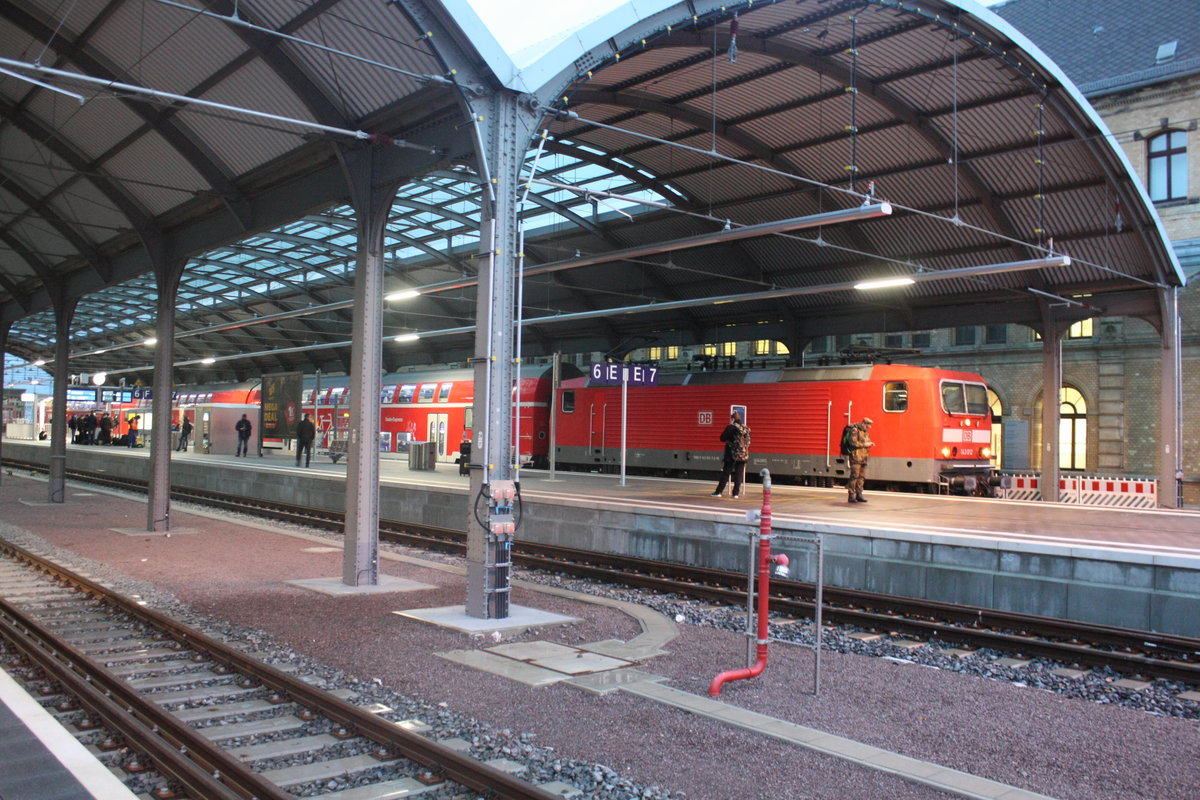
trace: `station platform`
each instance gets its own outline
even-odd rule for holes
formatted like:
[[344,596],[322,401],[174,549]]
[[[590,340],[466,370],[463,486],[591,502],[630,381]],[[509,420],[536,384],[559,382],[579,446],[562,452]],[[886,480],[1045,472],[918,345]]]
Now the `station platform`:
[[[1188,636],[1200,636],[1200,511],[1097,507],[1069,504],[867,491],[867,504],[846,503],[844,490],[774,485],[771,497],[775,550],[789,554],[795,580],[815,579],[815,553],[805,540],[821,535],[825,584]],[[750,534],[759,528],[751,515],[762,506],[762,484],[748,483],[742,499],[714,498],[710,482],[596,474],[521,470],[522,525],[517,539],[742,571],[752,560]],[[291,453],[270,451],[248,457],[173,453],[172,484],[343,511],[346,466],[318,456],[309,468],[296,468]],[[468,481],[453,464],[438,464],[434,470],[411,470],[406,459],[381,457],[381,518],[465,530]],[[67,465],[147,479],[147,450],[70,445]],[[2,456],[46,464],[49,448],[44,442],[4,441]]]

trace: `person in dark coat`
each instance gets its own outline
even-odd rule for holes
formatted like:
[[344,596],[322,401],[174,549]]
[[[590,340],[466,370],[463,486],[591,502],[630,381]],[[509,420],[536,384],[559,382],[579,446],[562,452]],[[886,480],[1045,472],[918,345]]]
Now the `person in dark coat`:
[[863,497],[863,489],[865,481],[869,451],[874,444],[869,435],[873,420],[866,417],[854,426],[849,454],[850,474],[850,479],[847,485],[848,493],[848,502],[852,503],[857,502],[864,503],[868,501]]
[[744,424],[740,413],[735,411],[731,414],[730,421],[720,436],[720,441],[724,442],[723,463],[723,472],[719,483],[711,496],[716,497],[722,496],[728,482],[732,479],[733,485],[733,499],[741,498],[751,439],[750,429]]
[[68,419],[68,426],[71,432],[71,437],[72,443],[79,443],[79,434],[78,429],[79,421],[75,415],[71,415]]
[[316,434],[315,426],[306,412],[296,427],[297,448],[296,453],[296,466],[300,466],[302,452],[305,457],[305,468],[310,466],[313,444]]
[[179,441],[177,451],[186,451],[190,437],[193,431],[193,426],[187,416],[183,417],[179,432]]
[[99,420],[99,443],[102,445],[110,445],[112,441],[113,420],[109,413],[104,413]]
[[252,431],[252,425],[245,413],[235,425],[235,431],[237,435],[237,450],[234,456],[240,456],[245,457],[248,453],[249,442]]

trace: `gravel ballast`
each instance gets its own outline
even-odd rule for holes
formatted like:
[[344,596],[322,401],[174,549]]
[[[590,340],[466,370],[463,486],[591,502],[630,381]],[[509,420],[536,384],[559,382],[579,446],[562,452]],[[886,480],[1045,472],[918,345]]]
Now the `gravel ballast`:
[[[195,530],[193,534],[128,536],[110,530],[145,525],[145,502],[70,486],[62,507],[30,507],[16,500],[44,498],[45,482],[6,475],[0,489],[1,535],[23,545],[36,536],[85,560],[77,562],[198,628],[231,638],[261,659],[310,669],[325,685],[346,685],[359,692],[356,703],[381,702],[396,709],[397,718],[418,718],[434,726],[435,735],[465,737],[482,758],[506,757],[529,765],[531,779],[570,782],[592,798],[704,798],[714,800],[796,798],[945,798],[951,794],[619,692],[596,696],[564,684],[533,688],[438,658],[437,652],[491,646],[492,637],[461,634],[399,617],[393,611],[463,604],[466,593],[463,577],[445,568],[456,560],[431,554],[425,564],[383,560],[380,571],[436,587],[415,592],[329,597],[281,583],[285,580],[340,576],[341,553],[305,552],[331,537],[296,538],[233,518],[173,511],[173,527]],[[1078,680],[1053,676],[1055,665],[1036,662],[1021,670],[997,667],[986,652],[959,660],[930,645],[909,653],[884,642],[863,643],[832,630],[824,636],[821,694],[812,696],[812,649],[778,641],[771,644],[768,669],[757,679],[726,684],[719,699],[726,703],[1063,800],[1200,797],[1200,705],[1176,699],[1179,687],[1158,682],[1140,693],[1112,686],[1116,676],[1093,672]],[[522,573],[521,578],[648,605],[680,622],[678,638],[639,668],[666,678],[669,686],[704,697],[714,674],[745,665],[746,643],[739,613],[610,587]],[[577,618],[579,622],[533,630],[505,641],[549,641],[567,645],[634,637],[640,630],[635,620],[618,609],[517,587],[512,602]],[[772,625],[774,638],[804,640],[810,625]]]

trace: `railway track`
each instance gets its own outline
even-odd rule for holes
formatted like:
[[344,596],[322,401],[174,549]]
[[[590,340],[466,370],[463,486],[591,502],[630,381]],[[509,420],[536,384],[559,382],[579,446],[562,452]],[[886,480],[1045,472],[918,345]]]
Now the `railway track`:
[[[975,648],[986,648],[1021,657],[1038,657],[1150,679],[1161,678],[1200,687],[1200,639],[1129,629],[1094,625],[1067,620],[825,586],[823,615],[826,622],[853,626],[885,634],[895,634]],[[744,574],[673,563],[518,541],[513,548],[513,562],[524,569],[537,569],[720,604],[746,605]],[[257,501],[227,495],[189,490],[172,492],[175,499],[339,531],[344,523],[341,513]],[[464,532],[381,520],[380,540],[463,555],[467,547]],[[771,611],[791,617],[812,617],[815,591],[811,583],[772,579]],[[145,484],[101,475],[99,480],[105,484],[144,493]],[[92,481],[91,473],[68,473],[69,477]],[[33,465],[19,464],[20,468],[45,471]]]
[[121,770],[130,789],[144,796],[198,800],[287,800],[296,796],[351,800],[387,796],[455,798],[495,797],[516,800],[548,800],[556,795],[421,734],[417,721],[392,721],[264,663],[15,545],[0,541],[0,660],[112,769]]

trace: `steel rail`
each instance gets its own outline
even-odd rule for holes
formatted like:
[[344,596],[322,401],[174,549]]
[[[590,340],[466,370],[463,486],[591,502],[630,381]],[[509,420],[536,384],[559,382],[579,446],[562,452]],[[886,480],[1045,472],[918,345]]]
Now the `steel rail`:
[[123,681],[4,600],[0,600],[0,634],[25,653],[29,660],[61,686],[109,729],[119,733],[133,749],[148,756],[157,772],[178,782],[193,797],[208,800],[293,800],[293,796],[257,774],[231,755],[140,694]]
[[[434,774],[484,793],[488,797],[516,800],[551,800],[554,795],[521,779],[383,719],[377,715],[318,689],[298,678],[250,657],[227,645],[190,628],[161,613],[141,605],[17,545],[0,540],[0,552],[6,552],[52,574],[168,635],[175,640],[284,695],[358,734],[428,769]],[[263,800],[284,799],[291,795],[263,795]]]

